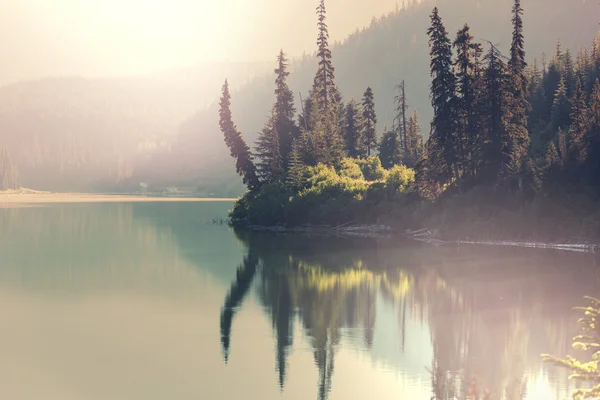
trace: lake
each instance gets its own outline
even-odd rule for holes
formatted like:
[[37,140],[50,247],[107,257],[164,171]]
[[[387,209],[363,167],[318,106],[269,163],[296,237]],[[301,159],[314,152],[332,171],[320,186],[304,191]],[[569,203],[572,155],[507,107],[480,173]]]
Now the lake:
[[238,232],[212,222],[216,218],[225,218],[231,202],[157,203],[124,203],[52,204],[44,206],[0,209],[0,399],[118,400],[187,399],[402,399],[421,400],[463,398],[469,387],[486,388],[498,399],[563,399],[576,387],[568,379],[569,372],[541,362],[540,354],[575,355],[570,342],[579,331],[575,306],[584,305],[583,295],[598,295],[598,269],[595,255],[545,250],[493,247],[433,246],[411,242]]

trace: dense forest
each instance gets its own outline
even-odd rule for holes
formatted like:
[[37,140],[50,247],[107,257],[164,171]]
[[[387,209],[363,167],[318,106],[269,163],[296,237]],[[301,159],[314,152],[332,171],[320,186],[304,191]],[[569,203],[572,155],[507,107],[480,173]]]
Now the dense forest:
[[[8,149],[20,175],[22,185],[36,189],[84,191],[124,191],[139,190],[139,182],[147,182],[151,187],[186,186],[195,187],[201,195],[237,196],[243,193],[244,187],[231,168],[215,116],[218,111],[217,95],[224,78],[228,77],[234,99],[232,108],[236,121],[251,145],[263,127],[265,116],[269,114],[272,100],[271,62],[238,65],[226,64],[202,65],[140,76],[96,79],[61,77],[17,83],[0,88],[0,144]],[[374,94],[379,136],[394,123],[394,97],[398,95],[397,87],[404,79],[406,94],[411,111],[419,110],[422,133],[427,138],[432,111],[428,96],[428,55],[426,31],[433,2],[427,0],[410,2],[374,20],[369,26],[359,29],[342,42],[331,44],[336,70],[336,81],[347,102],[353,98],[359,103],[366,88],[370,86]],[[569,48],[574,57],[580,45],[586,44],[598,29],[598,2],[559,0],[549,10],[546,0],[527,0],[524,18],[526,42],[530,63],[536,55],[541,68],[541,53],[546,52],[550,58],[557,39],[561,39],[563,51]],[[449,32],[455,32],[468,20],[478,41],[490,40],[506,55],[511,38],[505,22],[510,19],[510,0],[437,0]],[[317,62],[316,54],[310,51],[302,57],[289,57],[289,86],[294,94],[296,107],[301,111],[299,93],[305,95],[312,82]]]
[[[598,193],[597,184],[600,172],[600,36],[593,40],[591,48],[582,48],[575,57],[558,43],[552,57],[528,64],[526,59],[523,11],[520,0],[514,0],[512,11],[512,40],[508,55],[504,55],[493,42],[478,43],[467,23],[453,36],[448,33],[437,7],[430,14],[429,40],[431,84],[430,97],[433,113],[428,140],[423,144],[417,112],[409,114],[405,80],[398,88],[392,125],[378,139],[374,92],[370,86],[366,88],[360,105],[353,100],[345,103],[336,84],[324,4],[321,0],[318,9],[317,70],[310,93],[304,100],[296,123],[294,97],[287,83],[288,63],[282,50],[278,57],[275,85],[275,100],[271,114],[256,142],[253,153],[232,119],[230,93],[227,80],[223,87],[220,105],[220,127],[240,175],[250,191],[236,203],[231,216],[233,225],[265,225],[310,223],[343,224],[386,220],[414,224],[422,221],[423,203],[431,208],[428,214],[442,213],[458,198],[463,200],[461,212],[469,208],[473,215],[493,220],[499,210],[516,211],[542,197],[558,203],[571,200],[565,196],[583,194],[592,208]],[[585,236],[598,234],[597,226],[591,225],[578,232]],[[526,235],[539,228],[537,223],[526,224]],[[551,211],[544,206],[537,204],[537,215]],[[478,213],[473,207],[494,207]]]

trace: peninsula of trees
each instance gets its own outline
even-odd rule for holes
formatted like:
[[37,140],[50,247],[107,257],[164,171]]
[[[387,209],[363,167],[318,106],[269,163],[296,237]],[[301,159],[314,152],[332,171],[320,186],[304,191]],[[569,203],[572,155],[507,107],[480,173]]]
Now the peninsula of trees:
[[233,121],[230,109],[231,99],[227,80],[224,84],[220,106],[220,126],[239,173],[249,190],[236,204],[231,214],[233,225],[296,225],[309,223],[335,225],[356,223],[381,222],[402,227],[415,227],[430,222],[466,233],[470,222],[483,222],[480,229],[502,222],[503,233],[531,236],[545,229],[541,221],[569,221],[565,235],[576,231],[587,237],[600,233],[600,228],[582,223],[583,218],[600,219],[597,209],[600,172],[600,35],[589,48],[582,48],[575,58],[558,43],[552,58],[526,64],[521,1],[515,0],[512,10],[512,41],[509,54],[504,56],[492,42],[479,43],[466,23],[452,38],[447,32],[438,9],[434,8],[430,17],[429,37],[431,84],[430,97],[434,112],[428,139],[425,143],[419,128],[419,112],[410,109],[405,89],[411,82],[398,82],[393,125],[378,132],[375,104],[377,94],[367,86],[362,99],[344,100],[336,85],[324,4],[321,0],[317,9],[318,25],[318,67],[311,90],[302,102],[297,120],[294,97],[287,84],[288,62],[282,50],[279,55],[275,83],[275,99],[271,114],[260,134],[253,153]]

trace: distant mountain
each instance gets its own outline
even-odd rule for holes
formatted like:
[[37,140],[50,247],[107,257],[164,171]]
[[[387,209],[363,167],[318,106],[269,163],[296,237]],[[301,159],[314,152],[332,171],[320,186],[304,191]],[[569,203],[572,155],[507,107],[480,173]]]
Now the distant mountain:
[[8,85],[0,88],[0,146],[6,146],[18,168],[22,186],[53,190],[109,190],[122,188],[122,183],[130,181],[136,159],[169,146],[183,121],[199,109],[204,109],[213,102],[223,80],[229,76],[234,87],[243,86],[258,74],[264,74],[268,69],[264,63],[243,64],[215,63],[170,70],[134,77],[95,79],[71,78],[51,78]]
[[[269,114],[273,99],[275,57],[279,49],[273,49],[273,62],[252,64],[210,64],[136,77],[113,79],[56,78],[16,84],[0,88],[0,147],[5,144],[18,166],[22,184],[34,188],[54,190],[121,190],[138,188],[141,181],[155,187],[176,185],[199,187],[205,194],[236,195],[243,191],[218,127],[218,98],[223,81],[227,77],[232,87],[232,110],[235,121],[251,146]],[[510,44],[512,0],[423,0],[374,20],[369,27],[356,32],[332,48],[337,82],[346,101],[353,97],[360,98],[367,86],[372,86],[375,96],[379,132],[392,124],[394,87],[405,79],[410,108],[419,109],[424,133],[428,134],[431,109],[429,102],[429,65],[427,29],[432,8],[436,4],[451,37],[468,21],[477,40],[494,42],[507,55]],[[531,61],[545,52],[550,56],[558,39],[574,53],[581,45],[588,45],[597,32],[600,19],[600,3],[589,0],[523,0],[527,56]],[[292,62],[290,85],[295,93],[308,94],[316,68],[315,56],[309,55]],[[297,109],[302,106],[297,98]]]
[[[429,16],[434,5],[438,6],[445,25],[452,39],[465,22],[469,23],[476,38],[481,42],[490,41],[508,55],[512,32],[511,17],[512,0],[425,0],[406,9],[397,10],[373,21],[370,26],[353,34],[342,43],[336,44],[332,50],[337,82],[346,101],[353,97],[360,98],[367,86],[372,86],[375,96],[379,133],[386,125],[391,126],[393,117],[395,86],[405,79],[409,105],[419,110],[424,133],[428,133],[432,113],[429,101],[429,55],[427,29],[430,23]],[[539,59],[544,51],[550,57],[558,40],[575,55],[580,46],[589,44],[597,32],[600,19],[600,3],[587,0],[556,0],[550,5],[548,0],[523,0],[526,48],[528,60]],[[168,164],[174,175],[209,179],[217,171],[233,176],[234,169],[218,127],[218,104],[214,103],[208,110],[197,113],[182,125],[177,140],[172,146],[169,161],[159,165]],[[274,75],[270,74],[258,78],[232,95],[232,108],[234,120],[252,146],[269,113],[273,101]],[[292,69],[289,81],[294,93],[308,94],[316,68],[316,60],[313,55],[292,61]],[[301,108],[298,97],[295,105]]]

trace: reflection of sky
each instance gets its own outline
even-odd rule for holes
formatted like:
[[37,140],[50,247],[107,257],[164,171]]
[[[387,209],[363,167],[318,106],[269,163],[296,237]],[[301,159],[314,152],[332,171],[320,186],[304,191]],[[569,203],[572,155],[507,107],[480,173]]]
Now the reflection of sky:
[[[186,227],[183,241],[172,225],[148,211],[151,217],[126,220],[126,229],[110,232],[110,220],[105,227],[108,231],[78,239],[77,246],[69,246],[69,240],[56,241],[50,236],[35,245],[35,253],[26,253],[27,245],[11,246],[15,241],[29,238],[26,224],[20,224],[20,236],[5,233],[0,261],[0,314],[2,321],[0,332],[0,397],[10,399],[124,399],[131,400],[222,398],[299,399],[316,398],[318,378],[310,339],[296,320],[294,343],[288,362],[285,389],[279,390],[275,356],[276,347],[270,317],[255,292],[251,292],[233,320],[230,354],[227,366],[223,362],[220,344],[219,318],[223,301],[246,250],[225,227],[206,226]],[[376,319],[372,350],[364,346],[364,328],[343,328],[341,344],[336,347],[331,399],[394,399],[429,400],[431,395],[429,368],[433,357],[430,331],[426,321],[420,322],[421,311],[407,306],[405,346],[402,351],[401,303],[384,300],[379,293],[376,298]],[[566,397],[566,385],[555,380],[540,363],[527,371],[528,391],[525,400],[549,400]],[[544,331],[544,320],[529,321],[534,336]],[[92,255],[83,250],[95,246],[101,249]],[[61,232],[61,238],[68,238],[69,232]],[[529,350],[539,352],[534,342]],[[20,217],[32,216],[24,210]],[[62,255],[70,262],[60,263]]]

